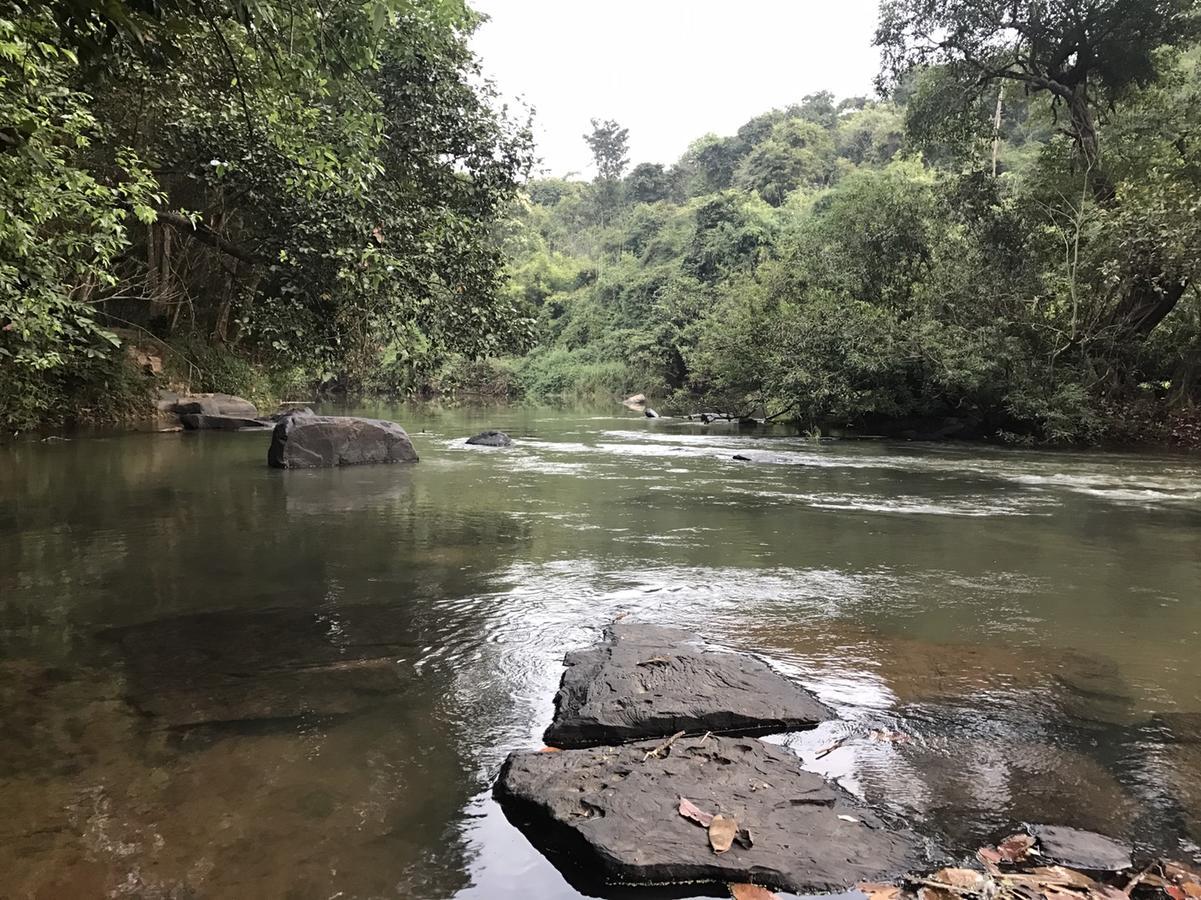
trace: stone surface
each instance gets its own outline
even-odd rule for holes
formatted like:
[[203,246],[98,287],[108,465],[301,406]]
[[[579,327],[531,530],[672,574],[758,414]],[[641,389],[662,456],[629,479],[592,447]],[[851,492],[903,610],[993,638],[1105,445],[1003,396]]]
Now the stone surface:
[[1065,826],[1032,825],[1029,832],[1037,839],[1040,852],[1048,860],[1071,868],[1092,871],[1120,871],[1132,867],[1131,849],[1129,845],[1099,834]]
[[306,417],[315,415],[312,409],[306,406],[288,406],[281,409],[270,416],[271,421],[277,423],[289,417]]
[[227,416],[251,419],[259,417],[257,409],[250,401],[236,396],[219,393],[206,393],[180,396],[174,404],[174,411],[178,414],[200,414],[214,416]]
[[565,671],[555,701],[555,718],[545,734],[545,741],[552,746],[573,747],[620,743],[684,731],[691,734],[761,734],[806,729],[830,718],[830,711],[800,686],[775,672],[763,662],[749,655],[703,650],[693,634],[677,628],[619,623],[606,628],[603,642],[591,648],[567,654]]
[[[678,738],[660,758],[648,755],[661,741],[555,752],[519,752],[509,755],[494,790],[510,818],[553,859],[580,865],[606,881],[645,885],[700,881],[747,882],[803,893],[844,890],[857,881],[889,880],[921,865],[920,841],[908,830],[896,829],[839,787],[801,769],[797,758],[783,749],[751,738]],[[713,853],[704,828],[678,814],[681,796],[706,813],[732,817],[751,834],[751,848],[736,842],[726,853]]]
[[375,463],[418,462],[418,457],[406,432],[401,426],[393,422],[355,417],[309,416],[286,416],[275,426],[268,454],[268,465],[280,468],[314,468]]
[[231,431],[249,428],[258,429],[263,429],[271,427],[272,421],[262,419],[223,415],[215,415],[199,413],[184,413],[178,417],[184,428],[188,430],[220,430]]
[[506,447],[511,446],[513,442],[510,436],[502,431],[492,430],[487,430],[467,439],[466,443],[470,445],[493,447]]

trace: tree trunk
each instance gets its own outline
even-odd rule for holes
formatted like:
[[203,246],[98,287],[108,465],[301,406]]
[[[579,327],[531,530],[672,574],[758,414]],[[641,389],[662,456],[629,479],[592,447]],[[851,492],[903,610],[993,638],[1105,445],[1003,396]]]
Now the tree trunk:
[[1188,281],[1170,280],[1165,277],[1152,277],[1142,274],[1135,277],[1114,312],[1111,321],[1123,336],[1139,338],[1147,336],[1173,310],[1188,288]]

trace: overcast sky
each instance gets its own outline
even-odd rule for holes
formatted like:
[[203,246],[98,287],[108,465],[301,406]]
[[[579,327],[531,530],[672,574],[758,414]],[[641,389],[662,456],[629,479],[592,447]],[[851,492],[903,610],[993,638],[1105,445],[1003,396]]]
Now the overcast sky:
[[803,96],[826,88],[839,97],[871,93],[879,56],[871,45],[877,9],[877,0],[470,0],[472,6],[490,17],[473,40],[486,72],[508,96],[520,96],[535,107],[539,153],[549,174],[562,175],[574,171],[591,177],[591,157],[582,139],[592,117],[616,119],[630,130],[631,162],[674,162],[692,140],[710,131],[730,135],[752,115],[799,100]]

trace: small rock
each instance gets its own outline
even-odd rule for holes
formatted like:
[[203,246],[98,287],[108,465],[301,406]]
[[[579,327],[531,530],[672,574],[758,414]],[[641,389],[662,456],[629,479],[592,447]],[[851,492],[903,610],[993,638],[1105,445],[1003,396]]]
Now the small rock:
[[1030,834],[1037,840],[1040,853],[1050,861],[1070,868],[1089,871],[1121,871],[1132,867],[1131,846],[1099,834],[1065,826],[1033,825],[1029,827]]
[[640,392],[627,398],[623,402],[623,404],[629,407],[634,407],[646,405],[647,400],[646,396]]
[[731,459],[738,461],[752,461],[751,458],[741,454],[735,454]]
[[690,734],[760,734],[807,729],[831,717],[830,711],[803,688],[775,672],[762,661],[745,654],[705,650],[696,645],[696,636],[678,628],[631,624],[613,624],[606,629],[603,642],[589,649],[566,654],[566,668],[555,701],[555,716],[543,739],[547,744],[566,748],[618,743],[683,732]]
[[501,431],[493,430],[487,430],[467,439],[466,443],[470,445],[492,447],[506,447],[511,446],[513,442],[509,435]]
[[645,417],[650,418],[659,418],[660,416],[656,411],[648,407],[644,412]]

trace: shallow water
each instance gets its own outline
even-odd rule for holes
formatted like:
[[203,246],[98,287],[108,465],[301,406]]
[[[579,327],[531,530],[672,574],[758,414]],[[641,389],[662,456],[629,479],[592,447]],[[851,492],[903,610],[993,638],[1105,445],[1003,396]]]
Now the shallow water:
[[[810,766],[910,822],[953,856],[1024,821],[1048,821],[1105,831],[1178,856],[1196,856],[1201,827],[1201,464],[1188,459],[1090,453],[1041,453],[980,447],[808,441],[779,432],[763,436],[606,410],[445,410],[377,406],[357,411],[403,422],[422,456],[420,465],[283,473],[265,467],[267,433],[131,434],[0,448],[0,897],[579,897],[578,891],[503,818],[487,790],[507,750],[540,745],[565,649],[589,644],[612,617],[692,626],[714,644],[756,652],[815,691],[842,716],[812,732],[779,737]],[[363,690],[360,679],[327,689],[324,653],[359,653],[376,643],[404,675],[400,691]],[[175,714],[205,689],[189,679],[211,665],[236,685],[241,722],[185,728]],[[507,429],[520,443],[509,451],[466,447],[463,438],[487,426]],[[288,717],[301,683],[304,702],[340,715]],[[871,729],[905,732],[910,743],[872,742]]]

